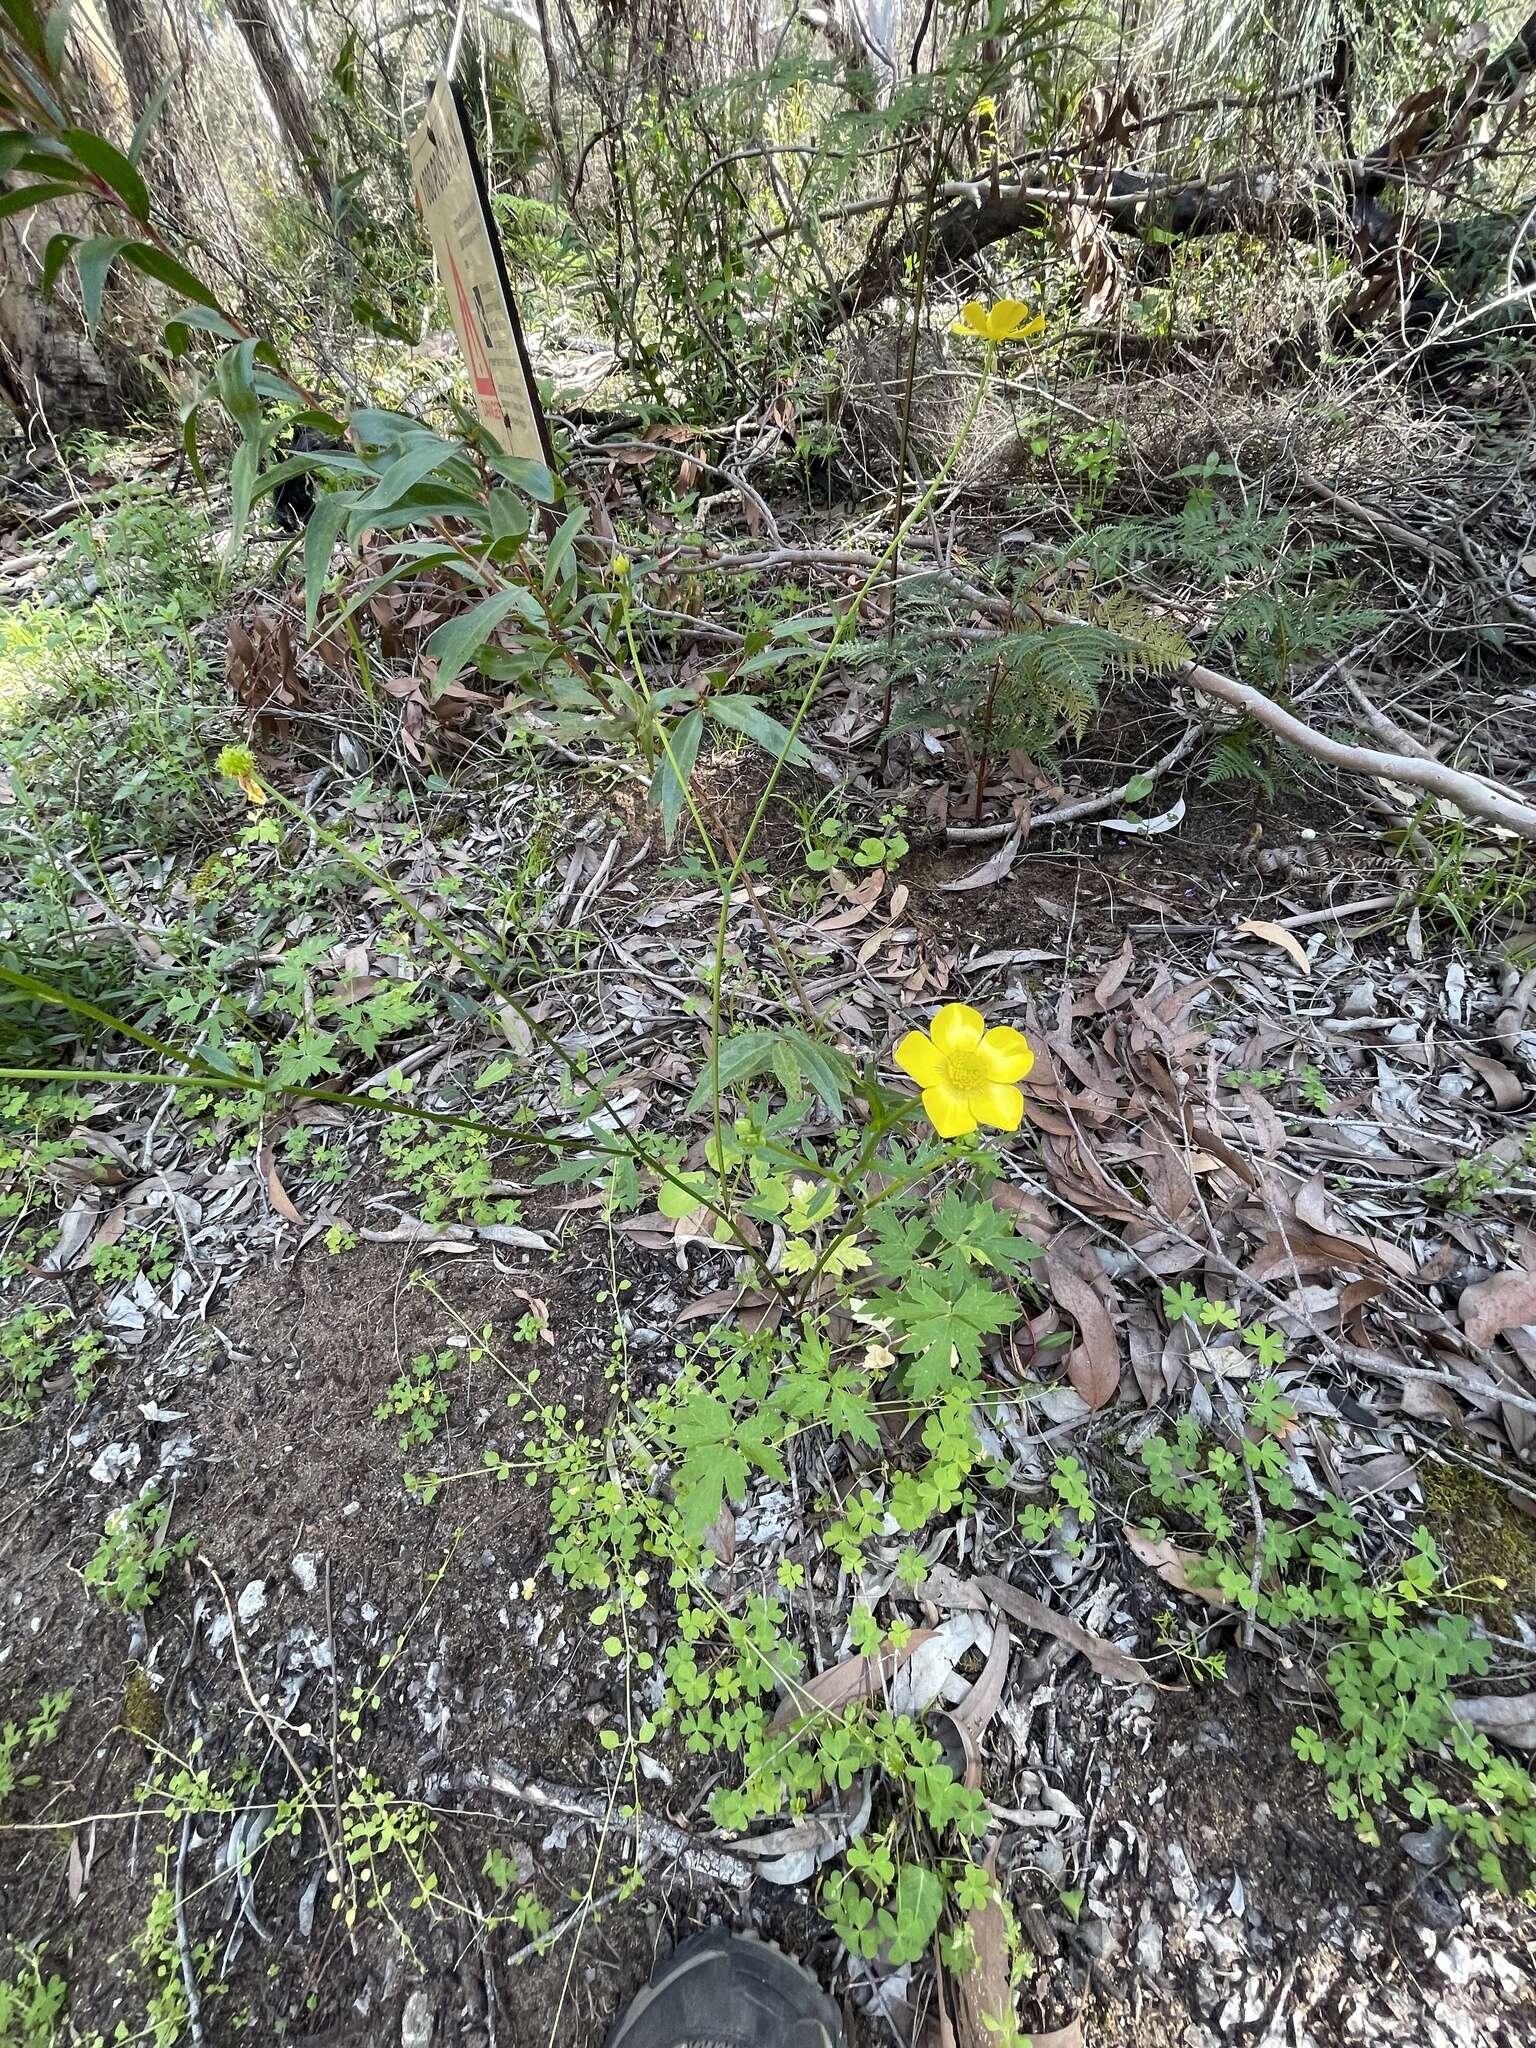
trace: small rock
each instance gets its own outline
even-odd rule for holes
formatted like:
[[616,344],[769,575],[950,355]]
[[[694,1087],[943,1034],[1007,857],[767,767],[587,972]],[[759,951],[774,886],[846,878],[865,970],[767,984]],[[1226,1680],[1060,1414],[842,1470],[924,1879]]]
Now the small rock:
[[319,1578],[319,1568],[322,1561],[321,1553],[304,1553],[300,1552],[292,1559],[290,1568],[293,1576],[305,1594],[313,1595],[317,1589]]
[[406,2000],[401,2022],[401,2048],[431,2048],[435,2029],[435,2019],[430,1999],[425,1989],[417,1987]]
[[242,1623],[249,1623],[263,1612],[267,1603],[266,1589],[264,1580],[252,1580],[244,1587],[237,1600],[237,1616]]
[[1407,1856],[1424,1867],[1433,1868],[1445,1862],[1450,1854],[1450,1833],[1441,1823],[1427,1830],[1402,1834],[1399,1844]]

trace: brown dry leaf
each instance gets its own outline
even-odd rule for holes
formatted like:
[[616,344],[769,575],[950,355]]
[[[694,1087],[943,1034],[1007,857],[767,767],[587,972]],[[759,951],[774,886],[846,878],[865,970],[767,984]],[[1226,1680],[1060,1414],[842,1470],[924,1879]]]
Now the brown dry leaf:
[[916,1589],[917,1598],[939,1608],[979,1612],[986,1612],[988,1600],[973,1580],[962,1578],[949,1567],[941,1563],[934,1563],[926,1579]]
[[988,1200],[1002,1213],[1013,1216],[1018,1230],[1044,1243],[1056,1234],[1059,1224],[1033,1193],[1005,1181],[998,1181],[989,1189]]
[[258,1157],[260,1167],[265,1179],[272,1207],[279,1215],[296,1224],[303,1225],[307,1220],[298,1210],[284,1188],[277,1170],[273,1146],[269,1141],[261,1146]]
[[936,1631],[918,1630],[899,1648],[887,1643],[876,1656],[854,1656],[804,1682],[795,1684],[790,1697],[780,1706],[769,1728],[775,1734],[818,1708],[831,1713],[857,1701],[874,1697],[888,1686],[897,1671]]
[[1310,977],[1312,972],[1311,962],[1297,938],[1283,927],[1268,920],[1251,919],[1238,922],[1234,928],[1237,933],[1249,934],[1278,947],[1290,956],[1304,975]]
[[1294,1222],[1286,1225],[1283,1238],[1273,1234],[1263,1242],[1249,1267],[1249,1279],[1266,1280],[1279,1272],[1288,1272],[1293,1259],[1298,1269],[1330,1272],[1341,1266],[1375,1266],[1402,1280],[1417,1278],[1417,1265],[1412,1255],[1385,1237],[1367,1237],[1338,1215],[1327,1199],[1321,1174],[1315,1174],[1294,1200]]
[[1475,1283],[1462,1291],[1458,1305],[1458,1312],[1469,1342],[1482,1350],[1503,1330],[1536,1324],[1536,1275],[1525,1269],[1515,1269],[1500,1273],[1485,1281]]
[[1122,1533],[1133,1554],[1171,1588],[1223,1609],[1236,1605],[1213,1587],[1196,1583],[1190,1576],[1191,1569],[1203,1563],[1198,1554],[1182,1549],[1169,1538],[1154,1539],[1129,1524],[1124,1524]]
[[1239,1099],[1248,1112],[1260,1150],[1266,1159],[1274,1159],[1284,1147],[1286,1134],[1283,1122],[1274,1107],[1249,1083],[1244,1083],[1238,1090]]
[[1043,2032],[1036,2030],[1029,2035],[1030,2048],[1084,2048],[1083,2037],[1080,2021],[1075,2018],[1062,2027]]
[[726,1317],[743,1308],[759,1309],[767,1305],[767,1297],[758,1291],[739,1286],[716,1289],[699,1298],[673,1317],[674,1322],[680,1324],[693,1320],[705,1319],[714,1320]]
[[1090,1408],[1099,1409],[1112,1399],[1121,1381],[1122,1361],[1112,1318],[1088,1271],[1085,1252],[1073,1240],[1073,1233],[1061,1233],[1046,1251],[1044,1262],[1052,1298],[1076,1321],[1082,1340],[1067,1359],[1067,1371],[1073,1385]]
[[71,1835],[67,1866],[67,1884],[70,1904],[78,1903],[84,1887],[85,1876],[78,1832]]
[[1005,1580],[988,1575],[976,1575],[973,1585],[998,1607],[1025,1626],[1050,1635],[1082,1654],[1100,1675],[1113,1681],[1134,1684],[1149,1682],[1150,1674],[1138,1659]]
[[1498,1109],[1506,1112],[1517,1108],[1523,1100],[1526,1092],[1524,1084],[1510,1067],[1493,1058],[1462,1051],[1458,1055],[1462,1063],[1476,1072],[1488,1087]]
[[972,890],[992,885],[1006,878],[1012,870],[1021,842],[1021,835],[1016,831],[981,863],[965,875],[937,885],[942,892],[953,893]]
[[82,1262],[87,1264],[97,1251],[104,1249],[117,1242],[126,1228],[127,1214],[127,1204],[119,1201],[107,1214],[96,1231]]
[[727,1567],[734,1563],[736,1552],[736,1520],[730,1506],[723,1504],[719,1514],[702,1538],[703,1547],[712,1553],[719,1563]]
[[965,1785],[972,1790],[979,1789],[981,1781],[981,1742],[1000,1705],[1011,1652],[1011,1638],[1005,1622],[1000,1619],[994,1627],[991,1646],[982,1671],[963,1700],[949,1711],[949,1719],[959,1733],[966,1758]]
[[1007,1919],[996,1893],[999,1842],[992,1843],[983,1867],[994,1888],[985,1906],[967,1913],[966,1923],[970,1931],[975,1958],[974,1967],[953,1978],[958,2048],[992,2048],[998,2039],[1012,2034],[1016,2025],[1012,1993]]
[[1108,1009],[1118,994],[1134,962],[1132,939],[1127,935],[1120,954],[1112,961],[1092,991],[1092,1004],[1099,1012]]
[[1139,1303],[1128,1316],[1127,1332],[1132,1371],[1143,1399],[1149,1409],[1161,1401],[1166,1391],[1162,1366],[1163,1337],[1151,1309]]
[[1169,1222],[1176,1222],[1195,1202],[1195,1185],[1189,1173],[1165,1140],[1158,1148],[1143,1155],[1143,1175],[1154,1206],[1159,1214]]
[[1371,1348],[1371,1340],[1363,1320],[1362,1312],[1365,1306],[1388,1291],[1386,1282],[1377,1278],[1363,1278],[1349,1283],[1341,1290],[1338,1306],[1341,1336],[1348,1342],[1365,1349]]

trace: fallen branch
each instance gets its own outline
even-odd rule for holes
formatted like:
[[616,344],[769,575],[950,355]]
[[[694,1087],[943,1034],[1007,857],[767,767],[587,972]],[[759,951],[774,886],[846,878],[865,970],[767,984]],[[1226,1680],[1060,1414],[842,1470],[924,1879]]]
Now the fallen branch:
[[[1150,777],[1153,781],[1185,759],[1193,750],[1202,730],[1198,723],[1191,723],[1177,742],[1148,770],[1142,771],[1115,788],[1064,803],[1049,811],[1033,815],[1030,821],[1030,835],[1053,826],[1077,822],[1115,808],[1132,799],[1130,795],[1133,785]],[[952,843],[984,844],[1005,839],[1018,829],[1017,820],[1011,819],[1002,822],[978,826],[951,826],[946,828],[946,837]]]
[[631,1816],[618,1810],[611,1798],[598,1798],[577,1788],[520,1778],[510,1766],[493,1761],[486,1773],[473,1773],[464,1781],[472,1788],[477,1785],[538,1810],[563,1814],[636,1836],[637,1850],[675,1859],[709,1882],[739,1886],[751,1884],[754,1875],[750,1867],[738,1857],[698,1841],[679,1827],[641,1815]]
[[1449,802],[1466,815],[1496,824],[1528,840],[1536,841],[1536,808],[1514,791],[1435,761],[1351,745],[1316,730],[1255,688],[1191,662],[1182,672],[1182,679],[1197,690],[1236,707],[1306,753],[1346,772],[1415,787]]

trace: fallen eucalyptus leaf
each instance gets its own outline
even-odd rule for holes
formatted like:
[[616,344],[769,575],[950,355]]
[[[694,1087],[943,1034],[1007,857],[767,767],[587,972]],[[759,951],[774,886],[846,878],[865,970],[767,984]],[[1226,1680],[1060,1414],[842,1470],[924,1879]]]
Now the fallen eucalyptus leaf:
[[1234,928],[1237,933],[1252,935],[1280,948],[1293,959],[1302,973],[1310,978],[1312,971],[1311,962],[1304,948],[1292,933],[1280,925],[1267,920],[1251,919],[1238,922]]

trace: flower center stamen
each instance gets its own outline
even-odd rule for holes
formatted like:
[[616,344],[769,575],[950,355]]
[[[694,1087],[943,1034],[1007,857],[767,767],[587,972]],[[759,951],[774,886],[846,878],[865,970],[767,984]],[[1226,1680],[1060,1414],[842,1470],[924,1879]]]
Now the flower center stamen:
[[966,1050],[945,1053],[943,1065],[944,1077],[949,1087],[961,1094],[971,1093],[985,1085],[987,1078],[984,1064],[976,1051]]

